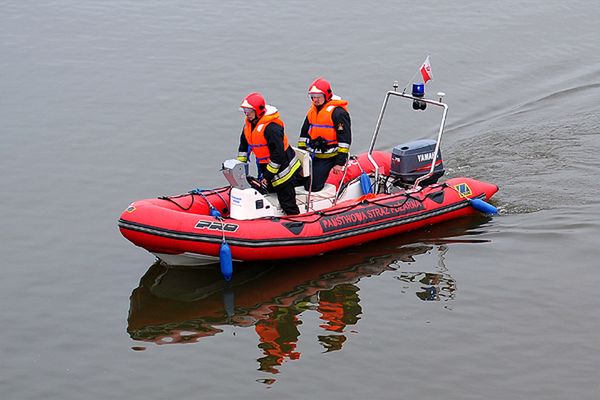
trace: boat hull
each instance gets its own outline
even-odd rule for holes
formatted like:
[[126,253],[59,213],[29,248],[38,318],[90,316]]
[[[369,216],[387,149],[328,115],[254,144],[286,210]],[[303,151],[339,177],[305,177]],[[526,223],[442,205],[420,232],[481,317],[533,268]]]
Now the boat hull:
[[123,212],[119,221],[119,228],[124,237],[170,264],[181,265],[201,265],[218,259],[221,245],[225,240],[229,246],[234,260],[243,261],[273,260],[315,256],[326,252],[343,249],[386,237],[396,235],[478,212],[471,205],[471,199],[489,200],[499,189],[495,185],[468,178],[454,178],[443,183],[429,186],[414,192],[401,192],[393,194],[368,195],[342,203],[328,209],[294,216],[270,217],[251,220],[236,220],[224,217],[218,219],[209,215],[210,208],[218,209],[222,215],[227,215],[228,188],[221,188],[200,197],[192,195],[169,198],[143,200],[133,203]]

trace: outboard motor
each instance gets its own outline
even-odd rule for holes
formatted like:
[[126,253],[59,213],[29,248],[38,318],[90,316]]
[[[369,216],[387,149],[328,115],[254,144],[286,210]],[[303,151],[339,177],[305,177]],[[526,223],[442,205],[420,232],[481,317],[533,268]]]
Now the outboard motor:
[[[428,174],[431,169],[431,163],[434,157],[434,153],[437,141],[429,139],[423,139],[399,145],[393,148],[391,163],[391,176],[395,178],[394,185],[399,186],[408,186],[413,184],[420,177]],[[430,185],[437,182],[444,173],[441,150],[438,150],[436,161],[436,165],[432,176],[419,183],[422,186]]]

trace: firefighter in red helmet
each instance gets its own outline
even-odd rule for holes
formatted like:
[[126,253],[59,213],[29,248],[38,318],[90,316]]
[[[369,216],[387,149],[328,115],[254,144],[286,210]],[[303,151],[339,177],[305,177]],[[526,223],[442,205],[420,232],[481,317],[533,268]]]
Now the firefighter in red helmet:
[[290,215],[299,214],[294,186],[295,176],[301,165],[299,160],[296,156],[294,149],[288,144],[288,138],[284,131],[284,124],[277,109],[273,106],[267,105],[263,96],[257,91],[246,96],[240,106],[245,115],[245,121],[240,140],[238,151],[238,160],[247,163],[250,153],[254,153],[258,166],[259,178],[269,191],[274,191],[285,214]]
[[[322,190],[331,170],[336,173],[341,170],[347,161],[351,142],[351,122],[347,107],[348,102],[333,94],[330,83],[322,78],[317,78],[309,87],[308,92],[312,102],[302,127],[298,144],[298,148],[307,150],[314,155],[312,166],[312,191]],[[305,183],[305,188],[309,191],[310,180]]]

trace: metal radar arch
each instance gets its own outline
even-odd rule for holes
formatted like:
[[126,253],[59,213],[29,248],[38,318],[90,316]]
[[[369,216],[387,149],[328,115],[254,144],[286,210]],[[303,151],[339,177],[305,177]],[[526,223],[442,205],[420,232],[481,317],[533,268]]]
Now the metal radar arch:
[[383,119],[389,100],[392,96],[404,98],[413,101],[413,109],[418,110],[425,110],[427,104],[442,108],[443,110],[432,161],[430,169],[428,173],[416,179],[413,185],[412,190],[418,189],[420,183],[433,175],[436,163],[440,145],[445,125],[448,109],[448,104],[441,102],[446,93],[440,92],[437,93],[439,99],[438,101],[430,99],[424,97],[424,84],[414,84],[412,94],[398,91],[398,80],[393,83],[393,90],[388,91],[385,96],[376,125],[368,152],[368,156],[369,160],[375,168],[374,192],[378,193],[379,177],[379,167],[372,155]]

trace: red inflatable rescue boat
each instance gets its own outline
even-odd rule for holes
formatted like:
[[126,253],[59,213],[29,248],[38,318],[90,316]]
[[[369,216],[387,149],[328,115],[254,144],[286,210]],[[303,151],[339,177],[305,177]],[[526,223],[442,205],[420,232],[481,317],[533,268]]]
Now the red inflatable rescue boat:
[[[136,245],[149,251],[168,264],[181,265],[195,265],[215,262],[226,257],[240,261],[284,259],[313,256],[353,246],[479,212],[494,213],[496,209],[486,202],[499,190],[496,185],[469,178],[460,177],[437,183],[444,172],[440,149],[440,144],[448,107],[441,102],[394,91],[387,92],[368,153],[350,157],[343,174],[331,175],[324,189],[318,192],[309,193],[297,187],[297,201],[302,213],[295,216],[287,216],[282,213],[275,194],[264,193],[247,174],[247,165],[230,159],[223,164],[223,173],[231,185],[215,189],[192,191],[178,196],[147,199],[134,202],[122,213],[118,223],[122,235]],[[437,140],[420,140],[396,146],[391,152],[374,151],[374,146],[388,101],[392,95],[444,108]],[[298,150],[302,157],[304,175],[310,174],[310,156]]]

